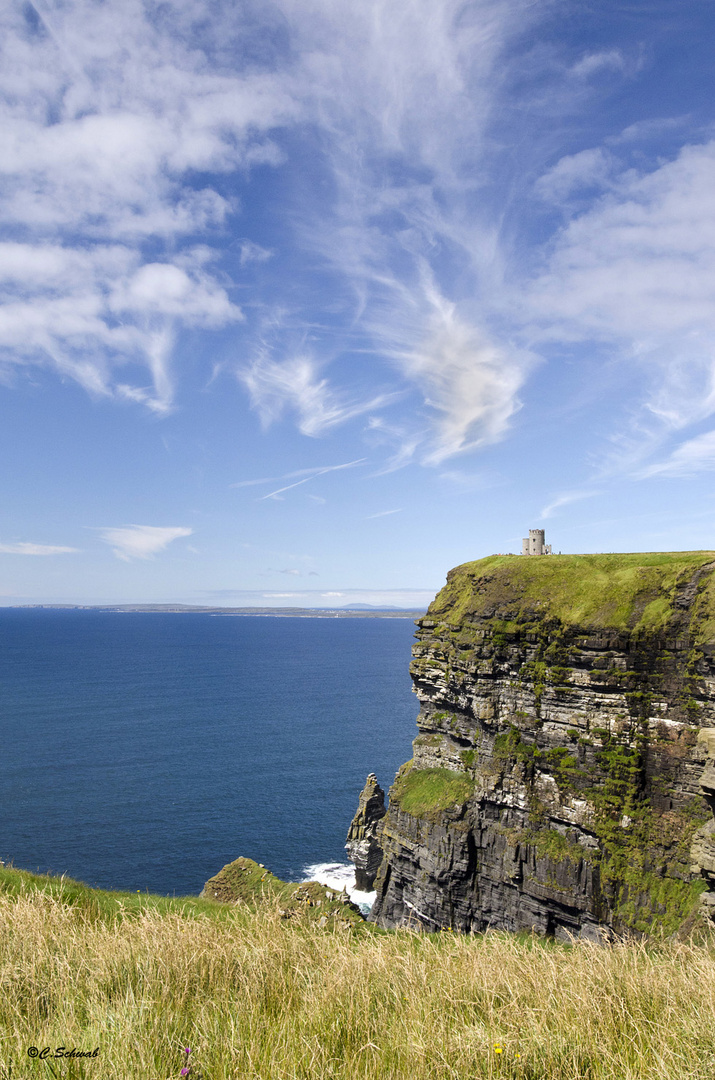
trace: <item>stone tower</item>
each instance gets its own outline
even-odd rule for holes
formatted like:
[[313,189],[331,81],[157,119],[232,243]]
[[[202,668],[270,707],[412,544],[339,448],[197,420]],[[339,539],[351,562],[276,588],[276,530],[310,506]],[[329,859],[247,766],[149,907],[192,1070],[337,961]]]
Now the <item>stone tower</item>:
[[522,555],[542,555],[551,554],[551,545],[545,544],[545,531],[542,529],[530,529],[528,538],[522,539]]

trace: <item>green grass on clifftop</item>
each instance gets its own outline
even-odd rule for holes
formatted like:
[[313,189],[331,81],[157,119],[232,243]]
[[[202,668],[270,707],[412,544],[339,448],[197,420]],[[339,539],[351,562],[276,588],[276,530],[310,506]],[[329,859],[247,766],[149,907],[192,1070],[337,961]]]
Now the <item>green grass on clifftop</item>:
[[715,629],[715,588],[712,571],[715,567],[715,551],[694,551],[689,552],[575,555],[526,556],[492,556],[462,565],[449,572],[446,584],[428,609],[428,618],[457,625],[472,616],[504,619],[558,619],[562,624],[597,629],[653,631],[663,628],[675,614],[674,601],[677,589],[686,584],[701,570],[698,596],[692,612],[697,618],[697,637],[699,641],[712,640]]

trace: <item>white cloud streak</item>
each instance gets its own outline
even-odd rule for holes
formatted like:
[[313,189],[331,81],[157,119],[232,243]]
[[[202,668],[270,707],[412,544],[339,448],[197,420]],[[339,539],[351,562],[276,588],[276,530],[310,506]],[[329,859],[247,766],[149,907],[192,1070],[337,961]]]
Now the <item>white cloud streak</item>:
[[682,477],[705,471],[715,471],[715,431],[710,431],[683,442],[676,448],[666,460],[652,465],[642,470],[638,475],[643,478],[658,476],[667,477]]
[[253,262],[261,263],[267,261],[273,256],[274,252],[261,246],[250,240],[243,240],[240,245],[240,262],[241,266],[245,266]]
[[503,348],[493,344],[477,329],[459,317],[453,304],[447,302],[431,288],[427,295],[432,308],[425,339],[418,347],[403,354],[400,358],[407,373],[423,388],[426,403],[433,411],[433,442],[423,457],[428,464],[438,464],[455,454],[498,441],[506,431],[511,419],[520,406],[517,394],[524,380],[529,361],[514,350],[510,354]]
[[302,479],[273,491],[261,497],[262,500],[275,498],[281,495],[285,492],[308,482],[318,477],[328,473],[355,467],[364,463],[365,459],[357,459],[350,462],[334,466],[327,467],[316,470],[310,475]]
[[595,490],[580,490],[565,493],[556,497],[553,501],[543,508],[539,516],[542,520],[552,517],[557,510],[574,502],[593,497],[601,493]]
[[[14,238],[0,247],[0,363],[7,369],[40,364],[80,383],[89,393],[137,401],[160,413],[170,409],[173,399],[172,349],[175,333],[185,327],[219,328],[242,318],[223,286],[207,268],[207,249],[180,249],[186,240],[222,227],[232,206],[217,191],[187,182],[188,173],[228,172],[279,158],[266,132],[295,113],[296,105],[274,79],[255,73],[238,78],[207,65],[207,44],[188,31],[197,13],[189,0],[173,5],[171,24],[137,0],[106,8],[86,0],[72,0],[61,6],[5,5],[0,38],[0,223]],[[139,364],[146,372],[143,382],[129,379],[127,368]],[[147,257],[146,243],[165,254]]]
[[15,544],[0,544],[0,553],[7,554],[14,554],[26,556],[51,556],[61,554],[67,554],[76,553],[80,550],[74,547],[64,546],[45,545],[28,542],[20,542]]
[[141,525],[130,525],[122,527],[104,528],[99,530],[101,539],[112,547],[114,553],[121,561],[129,561],[133,559],[148,559],[165,550],[170,543],[178,538],[191,536],[194,530],[184,527],[164,527]]
[[649,408],[673,429],[710,415],[715,407],[715,310],[712,299],[715,288],[715,141],[701,146],[683,148],[677,158],[642,176],[630,170],[611,180],[612,191],[590,209],[569,222],[558,239],[548,270],[529,287],[528,299],[543,328],[544,336],[567,340],[600,339],[625,348],[625,358],[645,366],[653,376]]
[[239,371],[238,376],[249,392],[252,403],[258,412],[264,428],[278,420],[286,410],[296,413],[299,429],[303,434],[314,437],[322,435],[330,429],[364,413],[379,409],[393,399],[394,395],[377,395],[361,401],[350,401],[331,387],[327,379],[319,376],[319,364],[312,358],[305,355],[278,362],[263,353],[249,367]]
[[614,180],[614,191],[568,224],[560,236],[547,272],[535,282],[529,298],[552,327],[576,336],[595,335],[606,338],[626,337],[646,343],[666,334],[692,334],[714,331],[715,315],[711,299],[715,275],[715,141],[701,146],[685,147],[676,159],[641,177],[630,170]]
[[[545,272],[524,287],[534,340],[567,342],[601,341],[632,370],[646,390],[640,410],[633,406],[633,432],[623,466],[630,469],[640,456],[654,452],[669,435],[715,414],[715,245],[715,140],[700,145],[683,147],[674,159],[641,174],[632,169],[618,171],[618,161],[596,151],[561,160],[544,179],[544,186],[557,194],[561,181],[583,180],[590,167],[594,182],[608,176],[608,191],[586,210],[575,215],[558,235]],[[692,471],[708,462],[706,441],[692,440],[672,460],[637,475]],[[578,158],[584,166],[583,176],[576,167]]]
[[597,52],[584,55],[570,70],[570,74],[580,79],[588,78],[598,72],[612,70],[621,71],[626,68],[626,62],[622,53],[616,49]]

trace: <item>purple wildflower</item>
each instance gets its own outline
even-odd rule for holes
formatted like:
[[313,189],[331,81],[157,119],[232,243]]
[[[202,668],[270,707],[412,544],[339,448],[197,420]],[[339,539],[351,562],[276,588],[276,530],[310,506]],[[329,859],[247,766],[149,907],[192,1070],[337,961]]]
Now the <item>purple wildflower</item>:
[[182,1068],[180,1071],[180,1075],[183,1076],[187,1076],[189,1073],[189,1068]]

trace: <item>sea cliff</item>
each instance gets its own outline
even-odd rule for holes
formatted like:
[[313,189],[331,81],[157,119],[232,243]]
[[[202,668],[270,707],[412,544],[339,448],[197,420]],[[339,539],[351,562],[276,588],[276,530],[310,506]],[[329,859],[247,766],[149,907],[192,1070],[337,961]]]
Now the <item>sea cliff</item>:
[[715,895],[715,826],[709,804],[715,799],[715,552],[531,557],[494,556],[455,568],[418,627],[411,672],[420,707],[413,757],[398,773],[377,835],[383,851],[371,919],[381,926],[480,931],[491,928],[600,939],[627,932],[673,932],[693,921]]

